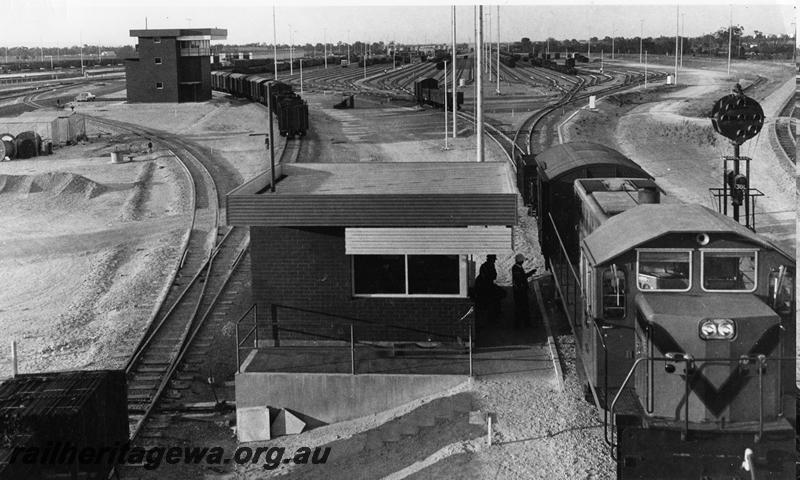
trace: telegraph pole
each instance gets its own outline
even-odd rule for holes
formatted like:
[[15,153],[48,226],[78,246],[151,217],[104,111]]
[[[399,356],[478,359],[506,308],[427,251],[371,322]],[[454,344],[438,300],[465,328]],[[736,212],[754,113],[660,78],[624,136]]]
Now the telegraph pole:
[[499,96],[501,94],[500,89],[500,42],[499,38],[500,28],[500,15],[499,4],[497,7],[497,19],[496,42],[497,50],[496,63],[497,71],[496,88],[496,92]]
[[293,74],[293,36],[292,27],[290,23],[289,25],[290,45],[289,44],[290,64],[290,76],[294,75]]
[[277,67],[277,36],[275,16],[275,6],[273,5],[273,56],[274,78],[275,82],[278,80]]
[[474,112],[474,121],[477,126],[477,105],[478,91],[477,87],[478,83],[477,76],[481,74],[480,67],[481,63],[477,60],[480,52],[478,42],[478,10],[477,6],[473,6],[474,30],[474,34],[473,38],[474,42],[473,74],[476,78],[474,80],[474,84],[476,103],[476,107]]
[[644,19],[640,20],[640,44],[639,61],[640,65],[642,64],[642,60],[643,40],[643,20]]
[[452,24],[451,28],[452,32],[452,76],[452,114],[453,128],[452,135],[455,139],[457,135],[457,117],[456,113],[457,109],[456,98],[457,100],[456,83],[456,6],[452,5]]
[[446,97],[447,89],[447,60],[444,60],[444,93],[445,91],[444,97],[444,150],[449,150],[448,143],[448,118],[447,95]]
[[677,85],[678,75],[678,60],[679,38],[679,5],[676,8],[676,25],[675,48],[675,55],[674,78],[674,85],[678,86]]
[[[487,18],[486,22],[487,26],[487,33],[488,41],[484,44],[485,46],[486,73],[488,74],[488,80],[492,82],[491,61],[491,50],[490,52],[491,44],[491,11],[487,7]],[[483,16],[481,20],[483,22]]]
[[324,68],[326,69],[328,68],[327,59],[327,48],[326,33],[326,29],[324,29]]
[[729,38],[728,51],[728,55],[727,74],[730,75],[731,63],[731,59],[732,37],[732,5],[730,10],[729,31]]
[[[483,131],[483,92],[481,63],[482,63],[481,55],[478,55],[477,66],[477,74],[476,83],[477,87],[476,106],[476,110],[477,158],[477,162],[484,162]],[[483,48],[483,7],[481,4],[478,8],[478,26],[479,28],[477,40],[477,52],[482,52]]]
[[270,157],[271,177],[271,192],[275,193],[275,156],[274,147],[273,124],[273,115],[271,105],[272,101],[271,94],[271,87],[269,82],[266,82],[267,86],[267,104],[268,114],[269,136]]

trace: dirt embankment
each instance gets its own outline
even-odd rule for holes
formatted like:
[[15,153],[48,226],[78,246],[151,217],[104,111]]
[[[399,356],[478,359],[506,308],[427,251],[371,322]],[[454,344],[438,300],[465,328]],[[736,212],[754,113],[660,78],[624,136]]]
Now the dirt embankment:
[[[152,310],[169,270],[178,259],[180,240],[188,224],[182,198],[187,189],[176,160],[166,151],[138,157],[131,163],[111,164],[107,155],[114,145],[127,141],[119,136],[105,138],[61,149],[51,156],[0,164],[0,240],[4,253],[0,260],[0,318],[6,338],[17,340],[21,372],[91,368],[120,368],[149,321]],[[11,373],[8,345],[0,345],[0,378]]]
[[757,225],[763,226],[760,232],[772,238],[789,251],[794,251],[794,205],[791,201],[796,182],[782,167],[774,143],[770,141],[771,113],[781,101],[776,97],[784,95],[786,81],[791,79],[783,65],[754,65],[748,71],[741,67],[731,76],[716,70],[684,69],[679,77],[679,88],[660,86],[645,91],[637,90],[607,98],[600,102],[596,111],[582,110],[565,126],[566,140],[586,140],[608,145],[619,150],[644,167],[668,193],[684,201],[699,203],[717,209],[708,189],[722,186],[723,164],[722,157],[734,153],[731,144],[713,130],[708,115],[714,102],[728,93],[735,82],[744,79],[746,84],[756,80],[759,75],[766,78],[747,94],[760,100],[767,114],[767,121],[760,134],[742,146],[741,155],[752,158],[751,186],[763,192],[756,205]]

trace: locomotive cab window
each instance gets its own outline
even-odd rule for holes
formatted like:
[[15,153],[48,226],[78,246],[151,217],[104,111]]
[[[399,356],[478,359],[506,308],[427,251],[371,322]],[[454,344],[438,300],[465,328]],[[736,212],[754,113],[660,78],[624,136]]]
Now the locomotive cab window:
[[756,251],[728,250],[701,250],[702,286],[705,291],[734,291],[751,292],[756,289],[757,255]]
[[691,250],[647,250],[643,249],[637,251],[637,282],[639,290],[646,291],[688,291],[691,286]]
[[602,274],[602,283],[601,288],[603,316],[606,319],[624,319],[626,312],[626,276],[624,270],[615,264],[604,270]]
[[466,296],[466,258],[458,255],[353,255],[353,292],[355,296]]

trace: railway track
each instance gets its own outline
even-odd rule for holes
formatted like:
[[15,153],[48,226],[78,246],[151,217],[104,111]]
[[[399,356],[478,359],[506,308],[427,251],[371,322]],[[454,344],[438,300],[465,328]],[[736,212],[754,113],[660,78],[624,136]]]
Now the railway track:
[[[564,95],[560,101],[553,105],[543,108],[529,117],[519,128],[515,134],[514,141],[516,151],[520,153],[524,151],[528,154],[534,154],[533,147],[537,142],[533,139],[539,125],[549,119],[549,115],[560,108],[566,107],[578,101],[587,99],[591,95],[606,95],[626,89],[638,83],[640,76],[625,72],[624,76],[620,75],[621,83],[617,83],[611,79],[597,86],[591,91],[582,91],[586,82],[585,77]],[[540,142],[545,147],[552,144],[554,135],[551,128],[547,128],[544,132],[544,140]],[[648,78],[657,79],[665,76],[664,72],[649,72]],[[528,142],[524,145],[519,144],[520,138],[525,138]]]
[[776,137],[780,146],[788,158],[794,163],[796,163],[796,131],[798,118],[800,118],[800,111],[796,108],[797,102],[796,96],[793,96],[780,112],[775,124]]
[[[158,442],[162,435],[163,419],[157,417],[163,403],[173,409],[181,387],[187,384],[187,373],[192,371],[192,358],[186,357],[195,339],[207,320],[212,317],[219,300],[225,296],[227,287],[246,254],[249,243],[247,229],[223,226],[220,207],[232,181],[218,178],[211,159],[201,148],[174,135],[118,121],[87,115],[87,120],[108,129],[151,139],[172,152],[189,180],[191,218],[181,251],[181,260],[146,332],[125,366],[127,379],[130,443],[146,447]],[[300,154],[302,142],[298,140],[287,140],[282,151],[277,152],[281,162],[295,162]],[[41,108],[33,96],[23,96],[23,104],[35,108]],[[207,348],[207,344],[193,348]]]
[[[128,409],[131,441],[149,445],[160,436],[157,422],[152,429],[147,426],[149,419],[157,412],[160,400],[174,396],[173,380],[181,368],[192,368],[182,363],[193,339],[211,313],[240,262],[249,242],[246,229],[222,225],[220,207],[225,191],[217,187],[218,182],[209,166],[211,160],[196,146],[176,136],[120,122],[94,117],[87,117],[91,121],[112,129],[151,138],[172,152],[184,167],[192,186],[192,218],[184,245],[181,262],[168,291],[148,330],[130,358],[125,368],[128,380]],[[289,155],[293,161],[299,153],[299,141],[289,141],[281,156]]]
[[794,163],[796,163],[796,130],[795,120],[792,118],[777,118],[775,124],[775,131],[778,142],[785,155]]

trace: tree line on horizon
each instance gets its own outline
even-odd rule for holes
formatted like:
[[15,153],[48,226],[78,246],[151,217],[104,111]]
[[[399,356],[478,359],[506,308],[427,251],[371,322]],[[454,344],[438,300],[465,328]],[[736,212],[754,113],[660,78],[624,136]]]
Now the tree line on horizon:
[[[786,34],[766,34],[757,30],[745,36],[744,26],[736,25],[731,28],[732,37],[731,42],[733,55],[737,57],[756,56],[771,58],[790,58],[793,52],[794,39]],[[602,38],[592,37],[587,46],[587,39],[550,39],[534,41],[527,37],[518,42],[501,42],[501,50],[508,49],[517,53],[540,53],[548,49],[552,52],[586,53],[588,46],[593,55],[601,51],[611,54],[612,37],[606,36]],[[21,62],[32,63],[42,62],[49,66],[51,58],[56,62],[66,58],[73,58],[81,54],[81,46],[74,45],[65,48],[16,46],[0,48],[0,62],[17,63]],[[711,55],[727,55],[729,38],[728,27],[724,26],[712,33],[684,38],[682,54]],[[83,55],[86,60],[96,59],[104,53],[113,52],[115,59],[137,57],[134,45],[114,46],[92,45],[84,44]],[[675,36],[660,36],[641,39],[642,49],[652,55],[672,55],[675,51]],[[388,53],[394,43],[353,41],[350,45],[352,55],[360,55],[366,46],[367,51],[373,54]],[[614,53],[639,53],[640,37],[613,37]],[[214,53],[243,51],[248,48],[257,49],[271,49],[273,44],[263,43],[217,44],[211,46]],[[322,55],[325,49],[323,42],[293,45],[298,49],[302,49],[305,55]],[[346,53],[347,43],[339,41],[335,43],[328,43],[328,54]],[[398,50],[414,49],[415,44],[396,42]],[[472,48],[472,44],[461,42],[459,48]],[[277,44],[279,50],[289,49],[289,44]]]

